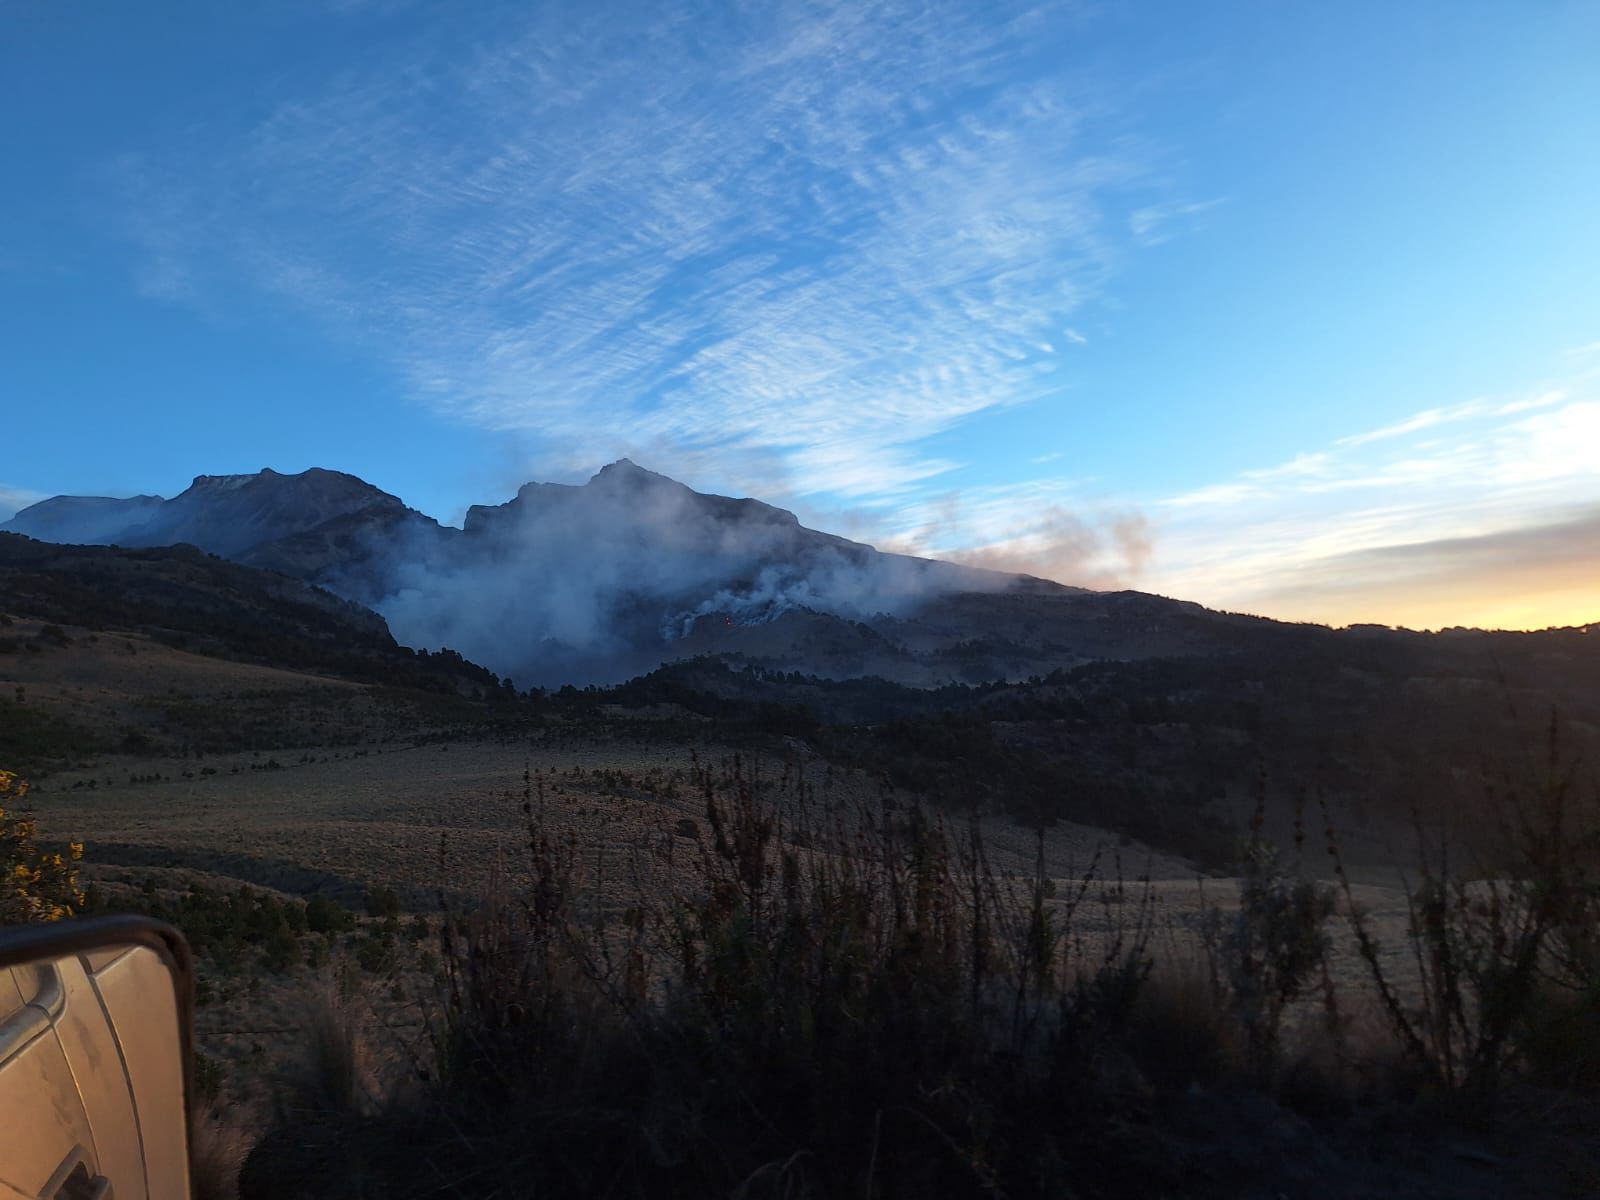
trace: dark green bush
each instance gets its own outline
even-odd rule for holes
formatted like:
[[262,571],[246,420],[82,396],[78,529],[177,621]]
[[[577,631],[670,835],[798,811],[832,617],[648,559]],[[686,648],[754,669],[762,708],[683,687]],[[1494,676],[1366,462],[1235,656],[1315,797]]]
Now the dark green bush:
[[324,933],[341,932],[354,926],[354,916],[347,910],[328,898],[319,894],[310,898],[305,907],[306,928],[313,933]]
[[369,917],[378,918],[397,917],[401,910],[401,902],[399,896],[392,888],[370,889],[366,898],[366,912]]
[[357,944],[356,955],[357,962],[362,970],[373,974],[384,975],[391,973],[397,964],[397,958],[394,941],[389,935],[380,933],[366,936]]
[[277,925],[264,939],[262,953],[262,965],[271,974],[280,974],[299,963],[302,957],[298,939],[292,930],[286,925]]
[[331,947],[329,939],[323,936],[314,936],[307,942],[305,954],[306,965],[314,970],[319,970],[328,964],[331,959]]

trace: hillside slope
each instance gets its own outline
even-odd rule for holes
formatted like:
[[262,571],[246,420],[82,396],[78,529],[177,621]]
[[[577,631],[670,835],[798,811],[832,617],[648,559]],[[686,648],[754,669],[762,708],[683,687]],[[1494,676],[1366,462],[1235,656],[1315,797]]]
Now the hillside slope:
[[380,616],[352,602],[291,577],[231,563],[188,546],[133,550],[116,547],[58,545],[0,532],[0,610],[11,616],[92,629],[132,631],[216,657],[324,673],[347,679],[474,695],[499,686],[497,676],[454,655],[420,655],[397,643]]
[[[78,538],[143,548],[181,543],[319,586],[380,614],[400,644],[417,648],[450,647],[523,685],[615,684],[669,663],[704,656],[833,679],[877,677],[916,687],[1025,680],[1098,662],[1297,652],[1332,634],[1325,629],[1211,611],[1194,604],[1136,592],[1093,592],[1043,580],[887,552],[802,525],[794,514],[757,500],[706,494],[624,459],[606,466],[581,485],[528,483],[504,504],[472,506],[461,529],[444,526],[357,477],[329,470],[200,477],[174,500],[56,497],[19,512],[5,528],[62,541]],[[1378,637],[1395,654],[1432,644],[1404,631],[1352,630],[1347,638]]]
[[[402,642],[417,647],[453,646],[524,683],[615,681],[704,649],[706,629],[752,629],[788,618],[826,634],[809,640],[819,645],[851,636],[859,622],[889,620],[920,611],[931,599],[959,594],[1065,596],[1078,590],[1030,578],[890,553],[801,525],[793,514],[757,500],[705,494],[621,459],[580,485],[529,483],[506,503],[469,509],[462,530],[445,527],[354,476],[318,468],[293,475],[202,476],[172,500],[56,497],[19,512],[3,529],[44,538],[143,547],[182,544],[312,582],[383,613]],[[813,669],[847,673],[892,669],[885,656],[813,656],[790,638],[783,644]],[[901,675],[935,680],[943,668],[914,661]],[[745,637],[757,653],[764,637]]]

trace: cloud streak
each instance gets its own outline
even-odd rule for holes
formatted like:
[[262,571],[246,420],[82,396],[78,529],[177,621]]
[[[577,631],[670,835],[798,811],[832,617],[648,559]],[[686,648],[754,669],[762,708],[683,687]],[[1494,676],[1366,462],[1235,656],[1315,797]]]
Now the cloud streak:
[[200,132],[191,146],[126,158],[116,168],[147,256],[140,279],[148,294],[210,304],[236,274],[319,315],[332,329],[385,355],[423,402],[485,427],[533,435],[545,469],[577,469],[625,452],[675,472],[681,460],[775,454],[790,478],[766,489],[878,501],[907,494],[955,465],[922,443],[977,412],[1026,402],[1050,391],[1057,337],[1083,342],[1065,323],[1103,284],[1128,233],[1105,212],[1142,181],[1141,168],[1100,128],[1101,100],[1058,68],[1065,17],[1052,8],[895,3],[755,6],[711,20],[670,7],[633,14],[548,5],[478,38],[440,35],[390,46],[309,94],[282,101],[235,146]]
[[1327,446],[1171,495],[1106,495],[1100,482],[1043,478],[920,500],[858,533],[896,548],[1096,588],[1133,586],[1228,609],[1336,624],[1368,622],[1435,628],[1457,624],[1519,628],[1600,620],[1600,550],[1595,543],[1600,499],[1600,372],[1587,372],[1505,396],[1479,397],[1338,438]]
[[1600,388],[1592,373],[1513,396],[1484,398],[1418,412],[1405,420],[1340,438],[1327,448],[1166,498],[1153,507],[1164,545],[1171,551],[1150,578],[1152,587],[1211,604],[1286,617],[1343,623],[1362,621],[1435,627],[1458,624],[1521,626],[1588,621],[1600,616],[1600,577],[1592,534],[1594,515],[1600,508]]
[[1296,608],[1314,596],[1319,605],[1372,613],[1375,590],[1388,594],[1381,623],[1444,626],[1443,613],[1454,613],[1454,624],[1511,628],[1600,623],[1600,504],[1577,508],[1560,520],[1483,535],[1388,545],[1313,560],[1287,572],[1259,594],[1266,607]]
[[[1125,494],[1052,478],[952,490],[963,451],[951,432],[979,414],[1062,394],[1062,363],[1111,337],[1091,311],[1126,255],[1204,225],[1226,201],[1170,195],[1100,88],[1064,68],[1075,19],[1064,7],[887,2],[730,6],[710,16],[673,5],[586,10],[572,3],[498,9],[490,19],[429,15],[369,41],[340,68],[236,113],[202,117],[177,141],[123,156],[110,173],[141,256],[135,282],[148,297],[225,313],[241,283],[313,315],[334,338],[365,348],[397,374],[413,400],[529,446],[528,478],[569,478],[624,454],[701,487],[784,501],[816,524],[891,546],[1098,586],[1137,586],[1272,615],[1451,623],[1468,610],[1439,588],[1412,605],[1385,550],[1559,526],[1600,494],[1593,446],[1600,443],[1595,344],[1575,347],[1562,361],[1570,377],[1513,397],[1462,397],[1178,494]],[[1047,445],[1022,451],[1040,477],[1054,469]]]

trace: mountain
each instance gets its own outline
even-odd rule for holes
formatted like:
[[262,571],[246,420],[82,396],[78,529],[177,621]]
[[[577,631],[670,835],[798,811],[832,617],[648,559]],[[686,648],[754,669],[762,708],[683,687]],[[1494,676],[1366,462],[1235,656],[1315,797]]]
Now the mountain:
[[[453,625],[457,644],[487,644],[477,627],[487,617],[496,638],[505,639],[537,612],[540,637],[575,648],[583,656],[597,651],[616,660],[607,674],[620,678],[661,661],[660,649],[673,647],[673,656],[702,649],[722,650],[732,631],[753,631],[808,614],[837,621],[870,621],[909,611],[936,595],[1021,589],[1065,595],[1073,591],[1058,584],[891,553],[802,526],[793,514],[762,502],[701,493],[623,459],[604,468],[584,485],[528,484],[503,506],[476,506],[467,513],[459,549],[450,562],[458,582],[448,590],[467,602],[446,613],[431,610],[425,622]],[[410,615],[404,606],[395,607],[396,618]]]
[[404,505],[401,500],[350,474],[317,468],[287,476],[269,468],[252,475],[197,476],[189,488],[172,499],[144,495],[128,500],[59,496],[21,510],[0,529],[52,542],[142,548],[185,544],[248,565],[259,566],[322,584],[368,604],[380,599],[388,583],[382,571],[371,568],[384,547],[403,541],[437,539],[439,524]]
[[[413,521],[436,528],[437,523],[406,507],[401,500],[350,474],[316,468],[289,476],[267,468],[254,475],[198,475],[189,488],[172,499],[144,495],[125,500],[94,497],[57,496],[19,511],[0,531],[24,534],[42,540],[73,544],[117,545],[132,548],[185,544],[238,561],[276,556],[275,543],[327,530],[330,535],[357,522],[374,534]],[[286,555],[299,568],[288,573],[310,575],[334,564]]]
[[199,477],[177,498],[56,497],[21,511],[3,529],[55,541],[94,541],[135,548],[183,544],[326,589],[380,614],[399,643],[416,648],[449,647],[524,686],[619,682],[672,662],[700,657],[834,679],[876,677],[914,687],[1029,679],[1091,663],[1293,652],[1311,637],[1336,637],[1349,644],[1377,634],[1284,624],[1135,592],[1092,592],[1042,580],[887,552],[802,525],[794,514],[757,500],[706,494],[623,459],[579,485],[528,483],[504,504],[472,506],[461,529],[447,527],[355,476],[330,470]]
[[[795,514],[757,500],[700,493],[681,483],[623,459],[604,467],[584,485],[528,483],[505,505],[470,507],[463,524],[466,539],[500,555],[523,553],[530,540],[545,543],[557,537],[568,550],[604,547],[607,554],[634,563],[651,562],[665,574],[692,580],[684,596],[698,595],[708,581],[755,603],[819,572],[864,571],[872,574],[873,598],[892,598],[897,591],[994,591],[1022,583],[1025,577],[879,551],[871,546],[801,526]],[[1035,579],[1034,584],[1059,592],[1075,590]]]
[[[326,471],[202,478],[175,500],[58,498],[20,513],[11,526],[146,541],[168,539],[192,544],[141,548],[63,546],[0,533],[0,609],[44,623],[130,628],[199,652],[415,690],[505,698],[495,675],[553,689],[541,704],[564,719],[615,706],[780,731],[917,792],[996,811],[1087,821],[1219,863],[1232,852],[1232,832],[1267,788],[1272,833],[1290,839],[1301,801],[1326,802],[1373,862],[1403,833],[1407,805],[1469,814],[1492,762],[1537,781],[1556,748],[1590,762],[1600,749],[1600,637],[1583,628],[1527,633],[1418,633],[1374,627],[1337,630],[1227,613],[1139,592],[1099,592],[890,553],[803,526],[791,513],[756,500],[712,496],[622,460],[580,485],[528,484],[504,504],[473,507],[460,530],[442,526],[355,477]],[[43,632],[0,635],[0,652],[27,650]],[[627,681],[615,691],[571,692],[560,685]],[[1521,767],[1542,734],[1547,726],[1550,754]],[[228,548],[229,562],[194,546]]]
[[921,609],[934,597],[971,593],[1039,597],[1073,595],[1077,590],[1045,581],[897,554],[804,527],[792,513],[756,500],[706,494],[624,459],[608,465],[583,485],[529,483],[505,504],[473,506],[460,530],[445,527],[355,476],[317,468],[289,476],[267,469],[253,475],[199,476],[179,497],[128,500],[57,497],[23,510],[1,529],[49,540],[143,547],[185,545],[322,586],[383,613],[402,642],[417,646],[450,645],[525,682],[605,681],[624,678],[688,653],[734,653],[846,673],[880,669],[902,678],[937,677],[919,658],[862,623],[894,621]]
[[1,529],[52,542],[74,544],[109,544],[151,519],[165,502],[161,496],[143,495],[124,499],[101,497],[58,496],[37,503],[18,512]]
[[161,505],[151,517],[111,540],[127,546],[151,546],[187,543],[221,556],[239,559],[282,538],[315,530],[335,521],[369,511],[399,518],[406,509],[400,501],[354,476],[315,468],[297,475],[282,475],[267,468],[256,475],[198,476],[186,491]]
[[[50,543],[0,531],[0,607],[5,615],[86,628],[130,630],[205,655],[331,675],[350,680],[472,696],[494,694],[500,681],[494,675],[453,655],[420,655],[396,643],[382,618],[368,609],[296,579],[232,563],[187,546],[140,549]],[[0,652],[16,652],[15,638],[7,637]]]

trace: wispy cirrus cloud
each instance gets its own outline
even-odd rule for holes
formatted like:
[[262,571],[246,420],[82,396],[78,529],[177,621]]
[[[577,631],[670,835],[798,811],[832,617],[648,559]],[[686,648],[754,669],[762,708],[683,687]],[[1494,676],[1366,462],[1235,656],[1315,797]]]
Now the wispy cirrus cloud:
[[1486,417],[1502,417],[1559,404],[1565,399],[1565,393],[1559,390],[1506,401],[1473,400],[1456,406],[1425,410],[1397,423],[1339,439],[1335,444],[1341,447],[1353,447],[1396,438],[1437,426]]
[[1381,545],[1303,562],[1259,590],[1260,601],[1266,608],[1304,609],[1310,597],[1323,612],[1347,611],[1346,622],[1364,618],[1386,624],[1445,625],[1520,628],[1600,623],[1600,502],[1551,511],[1542,522],[1483,534]]
[[1212,604],[1280,616],[1343,623],[1366,621],[1417,626],[1575,623],[1600,618],[1600,572],[1592,532],[1600,506],[1600,378],[1590,373],[1514,396],[1482,398],[1419,412],[1404,420],[1342,437],[1325,449],[1163,499],[1154,506],[1166,554],[1151,586]]
[[908,504],[863,531],[891,548],[1030,573],[1089,587],[1138,587],[1227,609],[1338,624],[1367,621],[1432,628],[1459,624],[1518,628],[1600,621],[1600,372],[1589,372],[1507,396],[1481,397],[1338,438],[1324,448],[1171,495],[1112,495],[1102,480],[1037,479],[946,494]]
[[1156,245],[1169,240],[1175,235],[1175,226],[1185,223],[1192,225],[1204,214],[1222,204],[1223,200],[1219,198],[1199,202],[1169,201],[1137,208],[1128,218],[1128,226],[1134,237],[1143,245]]
[[[628,452],[665,469],[725,453],[776,456],[790,476],[767,488],[875,500],[906,495],[953,465],[921,444],[972,414],[1037,398],[1050,388],[1058,340],[1085,341],[1064,320],[1097,293],[1129,232],[1108,214],[1143,177],[1141,166],[1105,127],[1105,99],[1062,71],[1055,53],[1070,13],[1055,7],[891,3],[753,6],[709,18],[670,6],[633,11],[542,5],[476,38],[448,27],[387,47],[275,108],[237,141],[200,126],[191,144],[126,157],[118,166],[151,294],[207,302],[242,277],[319,315],[332,329],[387,356],[420,400],[485,427],[534,433],[548,466],[587,466]],[[1139,218],[1140,240],[1189,206]]]

